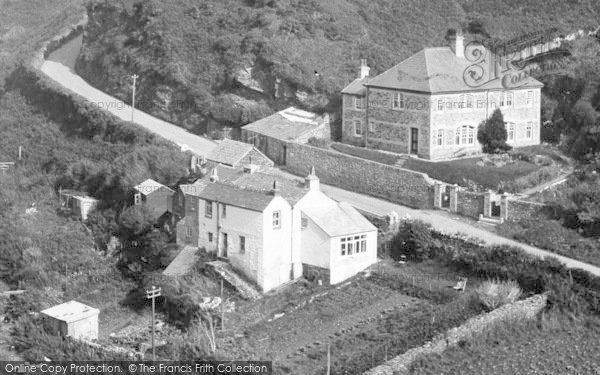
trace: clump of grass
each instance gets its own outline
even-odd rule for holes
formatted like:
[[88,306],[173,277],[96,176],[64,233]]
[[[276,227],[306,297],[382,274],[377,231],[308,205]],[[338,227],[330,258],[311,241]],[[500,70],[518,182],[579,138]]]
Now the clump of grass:
[[517,282],[511,280],[507,281],[491,280],[486,280],[475,290],[481,303],[486,306],[489,310],[493,310],[505,304],[514,302],[521,296],[522,291]]

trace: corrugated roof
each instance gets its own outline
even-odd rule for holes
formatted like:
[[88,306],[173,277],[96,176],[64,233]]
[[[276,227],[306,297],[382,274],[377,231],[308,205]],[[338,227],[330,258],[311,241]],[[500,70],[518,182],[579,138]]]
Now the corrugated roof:
[[148,179],[133,188],[144,195],[148,195],[154,192],[159,190],[174,193],[174,190],[173,190],[166,186],[152,179]]
[[73,300],[68,302],[58,305],[42,311],[40,312],[43,314],[68,323],[76,321],[95,315],[99,314],[99,309],[94,308]]
[[[460,58],[448,47],[437,47],[435,48],[425,48],[386,71],[368,81],[367,86],[389,88],[428,93],[459,92],[464,91],[487,90],[504,90],[505,88],[502,84],[502,80],[498,79],[486,83],[479,87],[471,87],[466,84],[463,76],[468,67],[474,64],[465,58]],[[540,82],[531,77],[527,77],[519,87],[539,87],[543,86]]]
[[376,227],[372,224],[348,203],[342,202],[339,203],[331,200],[329,204],[322,204],[318,206],[310,206],[302,209],[302,212],[307,216],[326,233],[330,236],[334,237],[350,235],[367,232],[376,231]]
[[367,82],[367,78],[358,78],[342,89],[342,94],[362,95],[363,97],[366,93],[366,87],[363,85]]
[[291,107],[267,117],[244,126],[244,129],[273,138],[291,142],[306,133],[323,125],[319,120],[319,116],[315,114]]
[[232,166],[236,166],[239,161],[253,149],[253,145],[228,139],[225,139],[205,157],[206,159],[212,161]]

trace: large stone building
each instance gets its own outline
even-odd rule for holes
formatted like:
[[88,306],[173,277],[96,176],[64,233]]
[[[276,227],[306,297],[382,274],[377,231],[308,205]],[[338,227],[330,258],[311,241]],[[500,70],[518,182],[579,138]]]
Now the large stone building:
[[502,111],[508,132],[508,144],[514,146],[540,144],[540,90],[543,85],[532,77],[521,77],[517,83],[506,81],[514,78],[507,74],[489,79],[478,85],[470,84],[469,70],[473,68],[473,62],[465,57],[465,49],[462,35],[456,35],[451,47],[426,48],[379,75],[375,77],[369,77],[369,70],[364,59],[361,64],[360,76],[342,90],[343,103],[342,142],[400,153],[412,154],[430,160],[458,157],[482,151],[477,139],[477,128],[497,107]]

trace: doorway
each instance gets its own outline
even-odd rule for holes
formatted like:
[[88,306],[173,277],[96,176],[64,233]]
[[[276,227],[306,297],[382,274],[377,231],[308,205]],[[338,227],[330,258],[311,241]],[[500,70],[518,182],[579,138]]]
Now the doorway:
[[222,237],[223,241],[222,246],[222,257],[227,258],[228,242],[228,234],[226,233],[222,233]]
[[411,128],[410,141],[410,153],[413,154],[418,154],[418,128]]

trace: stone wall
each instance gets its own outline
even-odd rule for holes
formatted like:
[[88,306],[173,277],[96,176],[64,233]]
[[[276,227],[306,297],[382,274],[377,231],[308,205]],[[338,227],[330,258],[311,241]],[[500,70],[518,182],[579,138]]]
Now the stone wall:
[[553,211],[551,207],[547,205],[535,202],[531,202],[513,199],[508,200],[506,218],[509,219],[532,218],[544,218],[548,216],[548,215],[552,215]]
[[462,215],[479,218],[479,214],[483,213],[483,194],[462,190],[458,190],[457,195],[456,212]]
[[416,172],[363,159],[345,154],[332,150],[328,150],[300,144],[289,143],[287,147],[286,169],[299,176],[307,176],[310,166],[315,166],[317,175],[323,183],[329,184],[350,190],[386,199],[401,204],[417,208],[433,208],[433,183],[426,174]]
[[406,374],[411,364],[418,358],[425,355],[436,354],[440,354],[448,347],[457,345],[460,341],[467,340],[481,333],[494,325],[504,321],[514,321],[528,319],[532,319],[546,306],[547,296],[543,295],[536,295],[527,299],[510,304],[505,305],[489,313],[477,316],[470,319],[464,324],[459,327],[452,328],[445,333],[438,336],[421,347],[411,349],[387,362],[364,373],[366,375],[395,375]]

